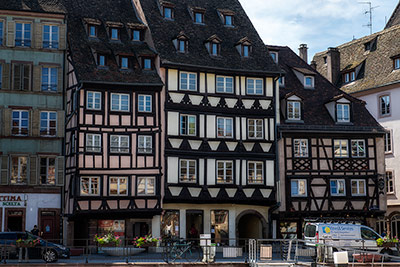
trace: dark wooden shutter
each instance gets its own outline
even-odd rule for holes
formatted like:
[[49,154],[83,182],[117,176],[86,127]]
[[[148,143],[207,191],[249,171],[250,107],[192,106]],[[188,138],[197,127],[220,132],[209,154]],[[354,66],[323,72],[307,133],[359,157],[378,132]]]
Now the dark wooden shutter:
[[8,165],[9,167],[8,161],[9,157],[6,155],[0,157],[0,181],[2,185],[4,185],[8,184],[9,176],[9,170]]
[[31,65],[25,64],[23,66],[23,90],[30,90],[31,74]]
[[8,21],[7,24],[7,46],[10,47],[14,47],[15,45],[15,22],[13,21]]
[[65,50],[66,48],[66,26],[64,25],[60,25],[59,28],[59,49],[61,50]]
[[8,63],[3,63],[2,66],[2,84],[1,89],[8,90],[10,89],[10,64]]
[[37,183],[37,169],[38,171],[37,164],[37,156],[30,156],[29,164],[29,175],[28,180],[30,185],[36,185]]
[[21,79],[22,65],[20,64],[13,64],[13,90],[21,90]]
[[64,185],[64,157],[62,156],[60,156],[56,158],[56,176],[57,174],[56,181],[57,185],[61,186]]

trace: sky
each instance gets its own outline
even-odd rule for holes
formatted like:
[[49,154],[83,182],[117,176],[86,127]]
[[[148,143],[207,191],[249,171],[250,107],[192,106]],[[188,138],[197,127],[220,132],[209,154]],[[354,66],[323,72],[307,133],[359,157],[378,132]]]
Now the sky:
[[270,45],[283,45],[288,46],[297,53],[299,45],[304,43],[308,45],[309,49],[308,57],[310,62],[315,53],[323,51],[330,47],[334,47],[357,38],[357,39],[370,34],[370,28],[363,26],[369,23],[369,14],[364,13],[369,10],[369,5],[359,3],[371,1],[374,8],[372,12],[373,33],[383,30],[385,26],[385,22],[389,19],[399,0],[283,0],[239,0],[264,42]]

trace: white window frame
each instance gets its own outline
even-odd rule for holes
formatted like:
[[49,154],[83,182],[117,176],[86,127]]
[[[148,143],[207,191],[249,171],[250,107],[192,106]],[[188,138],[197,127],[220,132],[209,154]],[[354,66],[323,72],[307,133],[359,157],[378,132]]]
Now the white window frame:
[[[315,86],[315,78],[313,76],[305,75],[304,78],[304,87],[307,88],[314,88]],[[307,83],[307,79],[311,79],[311,85],[308,85]]]
[[[306,197],[308,196],[307,179],[294,179],[290,180],[290,186],[291,196],[294,197]],[[293,192],[292,187],[292,183],[297,183],[298,192],[296,193]],[[299,194],[300,183],[304,183],[304,194]]]
[[[14,128],[18,129],[18,133],[12,135],[21,136],[28,136],[29,134],[29,111],[25,110],[12,110],[11,115],[11,130],[16,129]],[[13,114],[14,112],[18,112],[19,116],[15,119],[18,121],[18,126],[16,127],[12,124],[14,124],[13,121],[14,121]],[[23,120],[27,120],[27,125],[26,127],[22,127],[22,122]],[[25,111],[28,115],[27,119],[23,118],[22,117],[22,113],[25,113]],[[22,129],[26,129],[27,133],[25,134],[21,133],[22,131]]]
[[[379,111],[379,115],[382,117],[390,116],[391,114],[391,103],[390,94],[379,95],[379,105],[378,103]],[[386,105],[386,100],[383,99],[387,98],[389,102],[389,105]],[[385,104],[385,106],[382,106],[382,100],[384,100]]]
[[292,155],[296,158],[305,158],[309,157],[308,144],[308,139],[294,139],[293,142],[293,151],[294,155]]
[[[81,177],[80,178],[80,196],[98,196],[100,195],[100,191],[101,187],[100,184],[101,180],[100,177],[96,176],[90,177],[92,176],[83,176]],[[89,184],[88,188],[89,192],[88,193],[84,193],[82,184],[83,185],[82,181],[83,177],[85,179],[89,179]],[[97,180],[97,193],[92,193],[94,188],[93,187],[92,185],[94,184],[92,180]]]
[[[138,135],[138,153],[145,154],[152,154],[153,152],[153,136],[149,135]],[[148,145],[147,147],[148,141],[149,138],[150,140],[150,148]]]
[[[110,135],[110,152],[113,153],[129,153],[130,145],[130,136],[126,135]],[[117,137],[117,140],[118,146],[112,146],[113,141],[113,137]],[[125,147],[121,146],[123,142],[127,142],[127,146]],[[122,140],[125,139],[127,140]]]
[[[217,75],[216,78],[216,92],[219,93],[233,94],[234,92],[234,77],[232,76],[225,76]],[[230,89],[232,90],[230,91],[226,90],[228,89],[227,84],[228,84],[227,79],[232,79],[232,85]],[[219,84],[222,85],[222,89],[223,90],[219,90],[221,87],[219,87]],[[222,79],[222,81],[218,81],[218,79]]]
[[[197,132],[197,116],[195,115],[181,114],[180,117],[179,128],[179,132],[181,136],[196,136]],[[190,133],[192,128],[190,126],[190,119],[193,118],[194,118],[194,133]],[[183,127],[184,119],[185,117],[185,126],[187,127]]]
[[[337,122],[341,123],[345,123],[350,122],[350,104],[344,103],[336,103],[336,112]],[[345,111],[346,107],[348,110],[348,118],[345,118]],[[339,106],[341,106],[341,114],[340,113]],[[340,114],[342,118],[340,118]]]
[[[355,139],[351,140],[351,156],[354,158],[365,158],[366,156],[366,143],[364,139]],[[356,151],[356,155],[353,155],[353,147],[355,144],[357,149]],[[364,150],[363,152],[361,148],[360,149],[360,145],[361,143]],[[364,152],[363,153],[363,154],[360,153]]]
[[[14,184],[18,185],[25,184],[28,182],[29,172],[30,161],[28,156],[16,155],[15,156],[11,156],[11,161],[10,180],[10,184]],[[17,170],[18,168],[16,180],[13,182],[12,172],[14,168],[13,167],[13,158],[17,158],[18,161]],[[22,166],[23,166],[22,162],[22,158],[26,158],[26,177],[23,177],[21,176],[22,172]]]
[[[333,150],[334,158],[349,158],[349,147],[348,140],[346,139],[334,139],[333,144]],[[339,147],[338,147],[340,150],[340,154],[338,155],[335,154],[336,141],[340,142],[338,143]],[[347,153],[347,155],[343,154],[342,153],[344,146],[345,143],[345,150]]]
[[395,186],[394,171],[392,170],[386,170],[385,174],[386,182],[386,190],[387,194],[394,194],[395,192]]
[[[109,179],[109,196],[126,196],[128,195],[129,187],[128,177],[120,177],[110,176]],[[111,188],[112,180],[115,179],[117,180],[116,186],[117,184],[117,193],[115,194],[111,193]],[[125,180],[126,182],[126,193],[121,193],[121,180]]]
[[[89,91],[87,91],[86,96],[87,96],[86,101],[87,101],[86,106],[87,109],[90,110],[101,110],[101,106],[102,98],[101,92]],[[96,99],[100,100],[98,101],[100,102],[96,103]],[[90,94],[92,94],[91,98],[90,96]],[[91,99],[91,102],[90,100]]]
[[[351,190],[352,196],[366,196],[366,182],[368,182],[364,179],[352,179],[351,182]],[[360,186],[361,182],[363,185],[364,193],[360,193],[362,187]],[[353,193],[353,189],[356,188],[357,193]],[[356,183],[356,187],[353,186],[354,181]]]
[[[40,157],[39,162],[39,168],[40,184],[45,185],[55,185],[56,183],[57,175],[56,162],[56,158],[54,157]],[[52,166],[54,166],[54,183],[49,183],[49,168]],[[41,172],[42,168],[42,162],[41,164],[42,159],[45,159],[46,161],[46,172],[45,174]],[[44,184],[42,181],[42,175],[45,175],[46,177],[46,181]],[[54,165],[50,165],[50,161],[51,159],[54,160]]]
[[[44,67],[42,68],[41,85],[41,91],[48,92],[56,92],[58,89],[58,68],[52,67]],[[44,83],[45,78],[47,75],[47,83]],[[55,78],[53,75],[55,72]],[[53,79],[54,77],[54,81]]]
[[[248,161],[247,166],[248,170],[247,171],[247,184],[264,184],[265,179],[264,174],[264,162],[260,161]],[[257,167],[258,164],[261,164],[261,173],[262,181],[259,181],[257,178],[258,175],[257,174],[259,170]],[[255,176],[253,177],[253,181],[250,181],[251,175],[251,169],[255,169],[254,170]],[[251,167],[252,165],[252,168]]]
[[[187,91],[197,91],[197,73],[189,72],[187,72],[181,71],[179,75],[179,86],[180,90]],[[194,79],[194,88],[190,88],[191,81],[193,81],[193,79]],[[185,84],[181,81],[185,79],[187,80],[186,85],[186,87],[182,86]],[[181,77],[185,74],[188,76],[185,78]],[[194,76],[194,78],[193,78],[193,74]]]
[[[148,95],[140,94],[138,96],[138,112],[142,112],[151,113],[152,111],[152,95]],[[143,103],[142,101],[143,98]],[[151,104],[148,104],[149,103]]]
[[[30,47],[32,46],[33,24],[29,22],[16,22],[15,27],[15,46],[18,47]],[[17,24],[22,24],[22,31],[21,42],[21,46],[18,46],[17,43]],[[25,38],[25,31],[26,25],[30,25],[30,31],[29,38]],[[25,45],[28,40],[29,45]]]
[[[246,87],[246,94],[249,95],[264,95],[264,80],[261,78],[247,78]],[[260,82],[261,82],[261,92],[258,92],[257,89],[257,83]],[[253,81],[253,86],[251,89],[249,85],[251,83],[248,81]],[[253,91],[253,92],[250,91],[254,90]]]
[[[330,179],[329,182],[330,192],[331,196],[346,196],[346,184],[345,179]],[[337,189],[337,193],[333,193],[332,190],[332,182],[335,182],[336,184]],[[343,193],[341,193],[339,192],[340,188],[340,184],[344,185],[343,186]]]
[[[46,47],[46,49],[58,49],[59,47],[59,38],[60,30],[58,25],[53,25],[45,24],[47,25],[43,25],[43,46],[45,49],[45,41],[46,43],[45,36],[45,27],[49,27],[49,40],[47,41],[49,46],[50,47]],[[53,28],[57,28],[57,40],[55,41],[53,41]]]
[[388,154],[393,153],[393,140],[392,135],[393,137],[393,131],[390,129],[386,129],[386,132],[384,138],[384,146],[385,154]]
[[[86,152],[101,152],[102,146],[102,141],[101,143],[102,138],[101,134],[97,134],[87,133],[86,136],[86,141],[85,148]],[[98,142],[99,146],[94,145]],[[91,142],[91,146],[90,144]]]
[[[234,178],[234,166],[233,161],[229,160],[217,160],[216,163],[216,183],[219,184],[233,184]],[[222,178],[223,182],[219,181],[219,173],[220,169],[223,173]],[[229,168],[231,172],[230,182],[228,181],[227,183],[228,176],[227,171],[229,171]],[[222,168],[219,168],[220,163],[222,163]],[[231,164],[231,169],[226,165]]]
[[[216,123],[217,123],[216,127],[217,133],[217,138],[233,138],[234,136],[234,125],[233,118],[229,117],[217,117]],[[223,120],[223,135],[219,136],[219,121],[222,120]],[[230,134],[229,133],[227,130],[227,121],[231,121],[231,129],[232,127]]]
[[[299,101],[294,101],[288,100],[287,103],[287,116],[288,120],[299,121],[301,120],[301,102]],[[298,112],[296,112],[296,107],[298,110]]]
[[[125,112],[129,112],[130,110],[130,95],[128,94],[115,93],[111,93],[111,111]],[[123,96],[127,96],[128,98],[127,110],[123,109],[125,106],[126,105],[122,105],[122,98]],[[113,97],[116,96],[118,97],[118,106],[117,108],[113,108]]]
[[[43,136],[56,136],[57,134],[57,125],[58,127],[57,118],[57,112],[53,111],[41,111],[40,114],[40,135]],[[47,114],[47,119],[42,119],[42,114]],[[55,121],[55,125],[54,127],[50,127],[52,126],[50,125],[52,121]],[[44,122],[46,123],[46,127],[44,128],[42,128],[42,122]],[[54,115],[55,116],[55,120],[54,119],[50,119],[50,115]],[[44,129],[46,130],[46,134],[42,134],[42,129]],[[53,128],[55,132],[53,135],[51,134],[50,133]]]
[[[192,159],[180,159],[179,162],[179,182],[182,183],[196,183],[197,181],[197,161]],[[195,166],[194,171],[195,169],[194,178],[196,179],[192,180],[190,178],[190,166],[189,168],[190,162],[194,162]],[[185,173],[182,173],[182,162],[186,162],[186,168]],[[182,179],[186,174],[187,180],[184,180]]]
[[[155,177],[141,177],[139,176],[135,179],[137,179],[137,195],[140,196],[152,196],[156,195],[156,181]],[[144,193],[139,193],[139,186],[141,179],[144,179],[145,183]],[[149,189],[150,185],[151,185],[150,180],[153,180],[153,193],[149,193]]]
[[[247,120],[247,134],[249,139],[263,139],[264,137],[264,120],[262,119],[253,119],[251,118]],[[250,128],[250,122],[253,121],[253,124],[254,128],[252,131]],[[251,137],[251,133],[253,133],[253,137]],[[261,128],[261,129],[259,128],[260,126]]]

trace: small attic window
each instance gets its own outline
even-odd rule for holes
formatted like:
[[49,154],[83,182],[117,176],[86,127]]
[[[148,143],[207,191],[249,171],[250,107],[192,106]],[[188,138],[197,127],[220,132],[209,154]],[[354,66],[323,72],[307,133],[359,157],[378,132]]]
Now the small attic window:
[[350,122],[350,106],[349,104],[337,103],[336,106],[336,118],[337,122],[341,123],[345,123]]
[[103,54],[97,54],[97,65],[101,67],[105,67],[106,65],[106,56]]
[[396,70],[400,69],[400,57],[393,59],[393,65],[395,70]]
[[97,26],[92,24],[89,24],[88,27],[88,36],[91,37],[97,37]]
[[110,36],[111,40],[120,40],[120,29],[118,28],[110,28]]
[[312,76],[304,76],[304,84],[305,88],[314,88],[314,77]]
[[186,53],[187,51],[188,41],[186,40],[178,40],[177,44],[177,48],[178,52],[182,53]]
[[227,26],[233,26],[233,16],[231,15],[223,15],[224,17],[224,25]]
[[270,55],[275,63],[278,63],[278,52],[272,51],[271,50]]
[[153,68],[153,60],[150,58],[148,58],[144,57],[143,60],[143,65],[142,65],[144,70],[152,70]]
[[284,87],[285,85],[285,76],[284,78],[283,76],[279,78],[279,85],[280,87]]
[[218,56],[219,54],[219,50],[220,50],[219,46],[221,46],[217,43],[211,43],[211,47],[210,54],[214,56]]
[[343,77],[344,83],[349,83],[356,80],[356,75],[354,70],[350,72],[348,72],[343,74]]
[[209,38],[205,44],[208,51],[211,56],[218,56],[220,55],[221,45],[220,45],[222,41],[215,35],[213,35],[213,36]]
[[183,31],[181,32],[180,32],[178,36],[173,41],[174,45],[176,49],[179,53],[184,53],[188,52],[188,44],[189,38],[185,35]]
[[371,49],[371,43],[369,42],[364,44],[365,51],[370,51]]
[[162,8],[163,12],[163,16],[164,18],[172,20],[174,15],[173,8],[169,6],[163,6]]
[[241,56],[246,58],[249,57],[252,49],[250,40],[246,37],[244,37],[237,43],[236,47]]
[[119,59],[120,67],[122,70],[126,70],[131,68],[131,59],[132,61],[131,57],[127,56],[120,56]]
[[203,24],[204,22],[204,12],[195,11],[194,14],[194,22],[199,24]]
[[323,58],[324,64],[327,64],[327,56],[324,56]]
[[142,34],[140,30],[134,29],[132,31],[132,41],[140,41],[142,40],[141,36]]

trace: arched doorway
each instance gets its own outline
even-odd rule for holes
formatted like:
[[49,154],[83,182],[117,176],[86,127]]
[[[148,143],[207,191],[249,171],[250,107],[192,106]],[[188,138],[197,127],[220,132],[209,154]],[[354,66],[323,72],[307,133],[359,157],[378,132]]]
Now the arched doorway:
[[248,210],[241,213],[236,219],[237,231],[236,235],[239,240],[250,239],[261,239],[267,237],[267,223],[263,216],[259,212],[252,210]]

